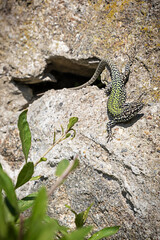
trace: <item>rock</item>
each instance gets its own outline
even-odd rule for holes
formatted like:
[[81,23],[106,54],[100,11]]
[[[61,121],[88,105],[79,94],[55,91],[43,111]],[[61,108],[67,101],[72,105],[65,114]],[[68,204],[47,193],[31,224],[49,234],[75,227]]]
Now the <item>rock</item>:
[[[70,159],[77,155],[80,161],[80,167],[72,174],[68,178],[62,187],[56,191],[49,205],[49,211],[50,215],[56,217],[63,223],[73,225],[73,215],[65,210],[65,204],[69,204],[75,210],[79,212],[83,210],[93,202],[94,203],[88,220],[88,224],[95,224],[96,229],[100,229],[106,226],[120,225],[121,229],[118,234],[111,239],[157,239],[158,221],[159,215],[157,209],[159,203],[158,196],[158,191],[159,187],[158,180],[158,170],[159,154],[156,150],[159,144],[160,132],[158,127],[149,125],[149,121],[146,117],[148,111],[151,114],[151,109],[146,106],[143,110],[144,115],[138,120],[134,119],[128,123],[113,128],[114,138],[112,142],[107,143],[106,122],[108,121],[106,113],[106,98],[103,91],[95,87],[88,87],[78,91],[68,90],[48,91],[43,97],[36,101],[29,107],[28,118],[29,123],[32,134],[32,148],[30,154],[30,160],[36,162],[52,144],[54,130],[60,130],[61,123],[65,128],[70,117],[76,116],[80,119],[74,127],[77,133],[73,140],[67,139],[53,149],[47,156],[47,162],[40,163],[36,168],[35,175],[42,175],[43,179],[27,185],[24,192],[19,189],[18,196],[20,197],[34,191],[42,184],[49,189],[55,181],[54,173],[57,163],[63,158]],[[60,131],[57,131],[57,137],[60,136]],[[152,117],[156,121],[156,113]]]
[[[5,1],[0,7],[1,15],[0,20],[1,34],[0,38],[1,46],[1,58],[0,62],[5,63],[5,67],[9,70],[10,74],[14,80],[33,83],[43,81],[40,77],[50,65],[50,74],[53,70],[67,72],[82,76],[90,77],[96,68],[95,64],[89,64],[89,60],[94,57],[103,58],[109,57],[116,58],[121,68],[126,60],[127,55],[135,44],[138,49],[137,57],[141,63],[142,72],[145,78],[154,73],[154,78],[158,78],[158,67],[156,70],[153,63],[157,61],[158,40],[157,29],[159,13],[158,15],[159,6],[156,0],[149,2],[126,1],[122,0],[117,3],[113,2],[94,2],[85,0],[83,2],[67,0],[63,1],[57,0],[56,4],[52,1],[18,1],[15,0],[11,1]],[[140,69],[138,68],[139,77],[143,78]],[[155,89],[158,86],[155,82],[151,83]]]
[[[81,1],[33,1],[12,0],[0,2],[0,24],[1,30],[0,41],[1,45],[0,58],[0,124],[1,142],[0,149],[1,153],[0,160],[4,168],[15,181],[23,160],[17,128],[17,121],[19,113],[29,105],[28,118],[32,132],[32,149],[30,153],[30,160],[37,161],[53,141],[53,133],[55,129],[60,129],[60,125],[66,126],[70,117],[77,116],[79,120],[75,127],[77,134],[73,141],[68,139],[56,147],[47,155],[48,161],[37,166],[35,174],[44,175],[41,180],[27,184],[17,191],[19,198],[39,188],[43,183],[49,189],[55,180],[54,173],[57,163],[64,158],[70,159],[77,154],[80,160],[80,166],[54,194],[53,198],[49,205],[49,215],[56,217],[63,223],[73,226],[73,215],[65,208],[65,204],[71,205],[76,211],[81,211],[94,202],[88,221],[89,224],[94,224],[96,229],[100,229],[106,226],[121,225],[121,230],[112,239],[158,239],[159,221],[158,205],[159,175],[158,168],[159,150],[159,97],[158,36],[159,5],[157,0],[151,1]],[[35,91],[39,86],[34,83],[55,84],[50,86],[57,88],[68,87],[71,82],[79,84],[79,79],[86,77],[85,81],[91,77],[97,65],[97,60],[108,57],[113,59],[119,68],[123,70],[134,44],[137,46],[137,53],[126,88],[127,88],[128,102],[138,98],[141,93],[145,93],[143,97],[145,106],[142,111],[144,115],[125,124],[118,125],[113,128],[114,138],[110,143],[106,143],[106,123],[108,119],[106,109],[107,98],[102,90],[95,87],[90,87],[77,91],[67,90],[49,91],[40,99],[36,100]],[[41,85],[42,92],[46,91],[43,84]],[[59,84],[60,80],[64,83]]]

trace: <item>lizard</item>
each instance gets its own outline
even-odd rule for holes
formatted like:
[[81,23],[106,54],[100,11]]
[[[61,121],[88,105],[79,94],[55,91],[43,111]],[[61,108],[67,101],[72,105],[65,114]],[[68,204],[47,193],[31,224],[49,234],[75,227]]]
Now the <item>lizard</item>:
[[124,74],[120,73],[120,72],[116,65],[109,59],[102,59],[99,63],[97,68],[91,79],[87,82],[80,86],[71,88],[71,89],[76,90],[91,85],[98,77],[101,74],[105,67],[110,71],[111,77],[112,82],[108,84],[108,82],[103,80],[104,81],[101,82],[106,84],[106,89],[105,87],[106,94],[110,96],[109,97],[107,103],[107,111],[110,119],[107,124],[107,131],[108,135],[107,138],[108,138],[107,142],[108,142],[113,139],[111,130],[113,126],[114,126],[118,123],[126,122],[136,116],[138,112],[142,109],[144,105],[140,99],[142,97],[140,96],[137,101],[134,101],[130,103],[126,103],[126,98],[127,98],[126,94],[125,85],[128,80],[130,72],[130,68],[133,63],[134,59],[133,55],[129,62],[126,65]]

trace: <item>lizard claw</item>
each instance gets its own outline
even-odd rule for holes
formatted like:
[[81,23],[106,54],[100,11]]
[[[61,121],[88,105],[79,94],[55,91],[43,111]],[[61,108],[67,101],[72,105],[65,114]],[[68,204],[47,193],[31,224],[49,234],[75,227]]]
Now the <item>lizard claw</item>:
[[112,133],[108,133],[107,139],[107,143],[113,140],[113,136]]

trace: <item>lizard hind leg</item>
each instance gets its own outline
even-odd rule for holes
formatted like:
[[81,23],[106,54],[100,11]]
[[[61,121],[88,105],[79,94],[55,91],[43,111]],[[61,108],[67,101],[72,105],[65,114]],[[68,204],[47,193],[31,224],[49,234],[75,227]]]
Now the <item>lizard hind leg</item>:
[[114,120],[110,120],[107,124],[107,132],[108,134],[107,139],[107,143],[113,139],[112,132],[112,130],[111,130],[114,125],[115,127],[116,121]]
[[107,143],[113,139],[112,130],[111,130],[113,126],[114,126],[118,123],[126,122],[128,121],[137,115],[138,112],[142,109],[144,105],[143,103],[139,101],[139,102],[134,101],[134,102],[129,103],[125,103],[123,106],[123,109],[122,113],[116,116],[114,116],[114,119],[109,121],[107,124],[107,132],[108,134],[107,139]]
[[126,122],[136,116],[138,112],[142,109],[144,105],[143,103],[139,101],[139,102],[134,101],[134,102],[129,103],[125,103],[123,106],[123,110],[121,114],[119,115],[121,116],[116,116],[114,120],[118,122]]

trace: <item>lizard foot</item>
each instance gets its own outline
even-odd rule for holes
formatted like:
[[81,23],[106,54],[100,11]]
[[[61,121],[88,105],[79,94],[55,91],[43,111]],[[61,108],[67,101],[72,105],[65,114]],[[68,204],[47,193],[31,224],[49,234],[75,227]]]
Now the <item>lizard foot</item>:
[[108,133],[107,139],[107,143],[113,140],[113,136],[111,132],[109,135]]
[[111,128],[115,125],[115,121],[114,120],[110,120],[107,124],[107,132],[108,134],[107,139],[107,143],[113,139],[113,137]]

